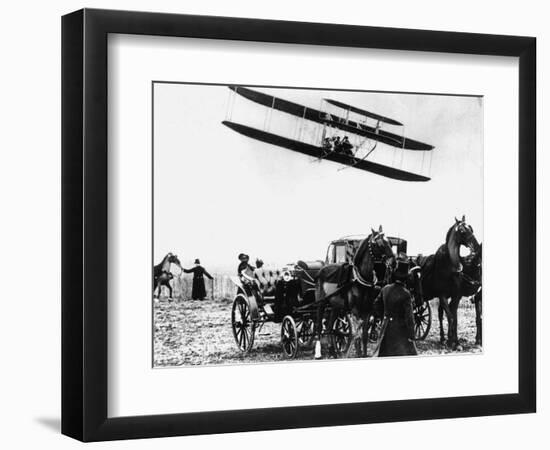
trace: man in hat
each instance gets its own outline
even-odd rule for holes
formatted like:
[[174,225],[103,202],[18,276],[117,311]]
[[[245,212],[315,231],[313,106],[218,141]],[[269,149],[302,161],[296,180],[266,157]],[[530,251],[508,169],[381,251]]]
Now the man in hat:
[[245,253],[241,253],[237,256],[240,262],[237,269],[239,278],[243,283],[248,284],[255,282],[254,275],[254,269],[249,263],[249,255],[243,254]]
[[394,273],[394,282],[383,287],[376,299],[374,305],[375,310],[383,317],[379,341],[375,352],[375,356],[393,356],[416,355],[417,351],[414,341],[414,334],[413,300],[411,293],[405,286],[408,276],[408,269],[409,265],[407,260],[403,258],[399,258]]
[[[237,270],[239,278],[243,284],[249,287],[256,298],[259,299],[259,289],[257,281],[254,275],[254,267],[250,265],[249,260],[250,260],[249,255],[243,254],[245,253],[241,253],[237,256],[240,262]],[[263,266],[263,261],[259,260],[260,261]],[[258,266],[258,260],[257,263]]]
[[205,276],[211,280],[214,278],[206,271],[206,269],[200,265],[200,260],[197,258],[194,263],[196,265],[190,269],[183,269],[185,273],[193,273],[192,298],[194,300],[203,300],[206,296],[206,291],[205,287],[204,276]]

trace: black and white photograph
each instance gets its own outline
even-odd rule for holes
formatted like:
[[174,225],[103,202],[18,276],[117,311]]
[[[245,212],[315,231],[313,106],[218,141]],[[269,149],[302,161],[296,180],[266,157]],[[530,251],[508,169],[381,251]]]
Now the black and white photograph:
[[550,29],[543,1],[526,0],[517,7],[471,0],[452,4],[434,0],[371,2],[314,0],[161,2],[139,0],[30,2],[5,2],[2,26],[3,185],[3,259],[4,288],[0,448],[73,450],[93,442],[96,448],[117,448],[257,450],[367,448],[425,450],[437,445],[449,450],[545,448],[550,412],[550,390],[543,387],[550,374],[549,286],[544,275],[549,271],[550,177],[544,177],[550,164],[550,127],[537,126],[541,111],[549,111]]
[[429,93],[362,91],[264,86],[199,84],[174,81],[152,82],[153,250],[152,272],[153,368],[365,358],[482,354],[482,278],[484,138],[484,96],[455,93]]

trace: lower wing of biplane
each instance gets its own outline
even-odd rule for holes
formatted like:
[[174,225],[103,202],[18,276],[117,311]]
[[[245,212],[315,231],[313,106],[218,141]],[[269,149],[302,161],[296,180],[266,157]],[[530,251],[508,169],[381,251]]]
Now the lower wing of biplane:
[[[401,123],[389,118],[376,114],[333,100],[325,100],[330,104],[347,111],[346,118],[311,108],[247,88],[240,86],[230,86],[230,89],[247,99],[272,109],[276,110],[319,124],[323,126],[323,136],[319,146],[278,135],[227,120],[221,123],[244,135],[257,140],[282,147],[321,159],[328,160],[397,180],[408,181],[429,181],[428,177],[387,166],[365,159],[370,155],[371,151],[363,157],[358,157],[358,153],[352,150],[346,154],[342,151],[337,151],[335,145],[325,134],[327,128],[336,129],[359,137],[406,150],[431,151],[434,147],[430,145],[389,132],[381,129],[381,124],[401,125]],[[375,120],[376,126],[372,126],[349,119],[350,112]]]
[[355,167],[379,175],[402,181],[429,181],[430,178],[373,162],[335,152],[331,152],[327,153],[323,147],[313,145],[303,142],[294,140],[230,121],[222,121],[223,124],[237,132],[246,136],[266,143],[275,145],[308,155]]

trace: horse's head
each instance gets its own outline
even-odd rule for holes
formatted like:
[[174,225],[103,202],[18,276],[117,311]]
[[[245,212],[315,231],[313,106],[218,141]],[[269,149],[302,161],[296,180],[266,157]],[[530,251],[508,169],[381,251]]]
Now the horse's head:
[[455,217],[455,224],[451,228],[447,236],[447,242],[452,239],[454,243],[458,248],[463,245],[469,248],[472,253],[477,253],[479,250],[479,244],[474,234],[472,226],[466,223],[465,216],[463,215],[461,221]]
[[394,255],[390,243],[387,238],[386,238],[381,225],[378,230],[371,229],[371,234],[361,242],[355,254],[354,261],[354,265],[364,271],[368,271],[372,270],[372,266],[377,263],[382,263],[389,264]]
[[181,263],[177,255],[175,255],[171,253],[168,254],[168,259],[167,259],[169,263],[172,263],[176,265],[180,268],[181,268]]
[[371,233],[367,239],[367,242],[370,248],[371,254],[376,260],[388,259],[394,257],[394,254],[391,245],[389,241],[385,236],[382,226],[380,224],[378,231],[371,228]]
[[354,261],[354,265],[364,280],[371,281],[378,279],[386,278],[390,272],[391,267],[394,256],[390,241],[386,238],[381,225],[377,231],[371,228],[371,234],[361,242],[355,254]]

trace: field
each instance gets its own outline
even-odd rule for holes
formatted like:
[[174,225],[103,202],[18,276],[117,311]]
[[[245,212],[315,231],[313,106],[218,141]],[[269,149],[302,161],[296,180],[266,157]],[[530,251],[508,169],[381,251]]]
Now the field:
[[[271,362],[284,360],[280,345],[280,324],[266,323],[256,337],[253,349],[245,356],[238,350],[233,337],[230,320],[231,314],[232,299],[224,298],[197,300],[169,300],[164,296],[154,302],[154,363],[155,367],[170,366],[216,364],[230,364]],[[475,322],[475,310],[467,299],[463,299],[459,311],[459,336],[463,348],[462,352],[481,352],[480,348],[474,345],[476,329]],[[439,324],[437,316],[437,302],[432,302],[432,327],[426,340],[417,343],[419,355],[429,355],[451,353],[448,349],[439,344]],[[299,351],[297,359],[313,359],[313,348],[306,348]]]

